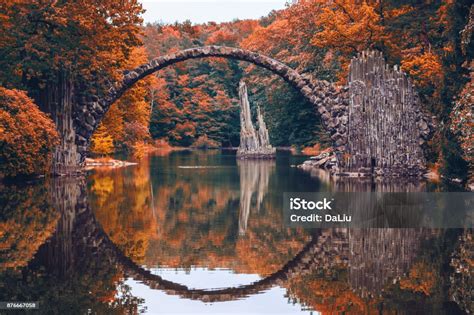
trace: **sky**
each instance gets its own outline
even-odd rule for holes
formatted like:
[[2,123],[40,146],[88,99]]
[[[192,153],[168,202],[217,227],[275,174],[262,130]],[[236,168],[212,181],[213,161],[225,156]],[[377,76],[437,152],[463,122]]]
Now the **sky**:
[[266,15],[271,11],[285,8],[285,3],[289,0],[140,0],[143,6],[146,11],[143,16],[145,23],[158,22],[168,23],[181,22],[188,20],[196,24],[208,22],[212,21],[217,22],[224,22],[231,21],[235,19],[255,19]]
[[[141,306],[147,307],[147,312],[151,314],[171,314],[184,315],[209,314],[256,315],[287,314],[303,315],[320,314],[316,312],[302,311],[303,306],[288,299],[286,289],[282,287],[276,286],[254,295],[252,295],[244,299],[240,299],[223,303],[206,303],[196,300],[184,299],[176,295],[171,295],[159,290],[152,289],[144,284],[128,278],[125,284],[130,286],[132,295],[138,297],[143,298],[144,302]],[[151,268],[151,272],[167,280],[182,284],[190,288],[211,289],[229,287],[235,287],[252,283],[261,279],[261,277],[255,274],[239,274],[229,270],[216,268],[212,270],[205,268],[193,268],[190,270],[183,270],[172,268]]]

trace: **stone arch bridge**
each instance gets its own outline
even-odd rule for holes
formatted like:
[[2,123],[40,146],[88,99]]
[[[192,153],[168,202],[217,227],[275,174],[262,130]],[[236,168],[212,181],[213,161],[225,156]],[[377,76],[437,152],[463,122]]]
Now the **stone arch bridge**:
[[69,139],[75,152],[73,163],[82,164],[86,156],[92,135],[111,105],[135,83],[147,76],[168,66],[190,59],[213,57],[220,57],[248,62],[264,68],[281,77],[312,103],[321,116],[322,123],[330,136],[337,159],[337,171],[368,172],[374,173],[374,169],[381,170],[381,174],[402,173],[406,175],[419,175],[424,167],[424,161],[421,146],[429,134],[428,124],[421,113],[416,95],[409,79],[398,68],[390,69],[385,63],[381,54],[376,52],[365,52],[352,60],[348,86],[342,87],[301,74],[281,62],[258,53],[242,49],[220,46],[206,46],[183,50],[175,53],[155,58],[148,63],[129,71],[125,71],[121,82],[111,84],[106,94],[102,97],[92,95],[79,97],[72,109],[72,125],[75,133]]

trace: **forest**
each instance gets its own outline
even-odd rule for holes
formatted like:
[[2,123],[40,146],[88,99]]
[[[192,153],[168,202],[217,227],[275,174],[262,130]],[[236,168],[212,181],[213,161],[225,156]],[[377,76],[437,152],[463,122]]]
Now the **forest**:
[[[304,75],[341,84],[346,83],[350,59],[363,50],[372,49],[382,51],[389,64],[398,65],[411,77],[417,88],[424,110],[435,119],[436,130],[426,149],[431,167],[446,176],[466,180],[474,162],[473,150],[473,45],[474,11],[469,0],[408,1],[300,0],[257,20],[236,20],[232,22],[197,24],[189,22],[170,24],[144,24],[141,16],[143,10],[138,0],[116,1],[110,0],[58,1],[0,0],[0,172],[6,177],[47,173],[52,163],[56,146],[68,147],[67,141],[59,136],[68,123],[62,119],[69,103],[92,94],[103,95],[108,82],[122,77],[124,70],[134,68],[158,56],[197,46],[216,45],[239,47],[267,55],[288,65]],[[237,86],[241,78],[247,82],[251,104],[258,104],[263,110],[273,146],[328,147],[330,140],[322,127],[319,115],[314,107],[286,83],[269,72],[244,62],[219,58],[210,58],[182,62],[158,72],[140,81],[111,107],[95,132],[91,144],[91,151],[96,155],[104,156],[120,152],[131,152],[141,156],[148,146],[165,142],[172,146],[209,148],[238,146],[240,125]]]

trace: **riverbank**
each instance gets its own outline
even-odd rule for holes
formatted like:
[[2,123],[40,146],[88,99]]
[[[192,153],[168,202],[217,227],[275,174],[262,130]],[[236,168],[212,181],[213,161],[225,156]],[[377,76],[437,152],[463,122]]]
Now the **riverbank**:
[[[343,177],[348,177],[367,178],[371,177],[371,174],[366,172],[363,173],[359,172],[338,172],[336,162],[336,157],[331,149],[325,150],[317,155],[309,157],[310,158],[296,167],[310,173],[314,173],[316,171],[324,170],[329,172],[330,176]],[[440,174],[437,167],[429,167],[426,173],[423,174],[423,178],[433,183],[439,183],[444,180],[450,184],[463,188],[469,191],[474,191],[474,183],[471,182],[463,183],[461,179],[455,178],[447,178]],[[376,171],[374,175],[377,177],[386,177]]]

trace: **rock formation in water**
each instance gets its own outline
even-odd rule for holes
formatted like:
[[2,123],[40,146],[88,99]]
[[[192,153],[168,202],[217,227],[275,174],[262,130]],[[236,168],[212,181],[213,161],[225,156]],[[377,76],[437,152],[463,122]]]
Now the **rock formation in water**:
[[240,145],[237,152],[238,158],[255,158],[257,159],[274,158],[276,149],[270,145],[268,131],[259,107],[257,109],[257,120],[259,128],[256,130],[252,122],[252,121],[246,85],[242,80],[239,85],[239,95],[241,112],[240,113],[241,126],[240,137]]
[[269,136],[269,134],[264,121],[263,116],[260,110],[260,106],[257,106],[257,112],[258,132],[258,136],[261,148],[271,151],[274,153],[275,149],[271,146]]

